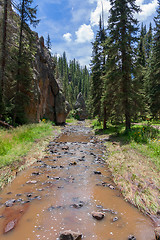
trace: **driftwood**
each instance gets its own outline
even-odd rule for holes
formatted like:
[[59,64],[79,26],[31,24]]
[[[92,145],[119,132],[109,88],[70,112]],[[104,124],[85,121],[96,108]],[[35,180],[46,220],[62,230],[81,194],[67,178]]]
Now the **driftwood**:
[[5,122],[0,120],[0,126],[1,126],[8,129],[13,129],[13,126],[12,126]]

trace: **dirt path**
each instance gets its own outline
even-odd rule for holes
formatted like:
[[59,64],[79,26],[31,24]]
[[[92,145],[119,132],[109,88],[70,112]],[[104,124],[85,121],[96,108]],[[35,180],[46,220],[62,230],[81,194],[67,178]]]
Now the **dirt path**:
[[[23,172],[20,173],[11,185],[7,186],[1,193],[0,200],[0,240],[32,240],[41,239],[58,240],[60,233],[66,230],[70,230],[82,233],[83,239],[92,240],[90,239],[101,240],[125,240],[129,239],[150,240],[154,240],[154,229],[151,221],[143,215],[134,207],[123,200],[113,183],[111,174],[108,169],[103,159],[103,147],[101,143],[92,136],[91,129],[86,127],[82,123],[77,126],[68,126],[64,128],[63,134],[49,145],[45,158],[39,161]],[[96,220],[92,215],[92,211],[101,212],[105,217],[101,220]]]

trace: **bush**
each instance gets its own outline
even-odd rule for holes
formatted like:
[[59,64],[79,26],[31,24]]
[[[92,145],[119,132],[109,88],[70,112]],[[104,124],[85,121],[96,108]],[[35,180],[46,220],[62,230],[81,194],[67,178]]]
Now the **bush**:
[[148,143],[150,139],[155,139],[157,138],[159,134],[159,130],[154,128],[149,125],[145,125],[147,126],[139,127],[130,131],[129,135],[129,139],[134,141],[138,143]]

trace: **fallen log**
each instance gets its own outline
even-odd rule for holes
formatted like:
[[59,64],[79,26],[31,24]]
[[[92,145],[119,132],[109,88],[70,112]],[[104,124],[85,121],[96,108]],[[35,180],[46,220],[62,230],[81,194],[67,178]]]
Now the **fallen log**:
[[5,122],[0,120],[0,126],[1,126],[8,129],[13,129],[13,126],[12,126]]

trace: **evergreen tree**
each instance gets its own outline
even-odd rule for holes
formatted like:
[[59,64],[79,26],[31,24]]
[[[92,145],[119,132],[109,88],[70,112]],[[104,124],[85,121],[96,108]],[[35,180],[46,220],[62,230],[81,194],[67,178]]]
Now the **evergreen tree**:
[[149,29],[145,36],[145,48],[146,58],[146,62],[149,58],[151,53],[152,45],[153,38],[152,29],[152,24],[150,23]]
[[150,91],[150,109],[152,114],[154,118],[158,118],[160,115],[160,0],[158,0],[157,16],[154,18],[155,24],[155,29],[154,27],[155,33],[153,40],[153,51],[151,59],[150,67],[151,67],[149,78],[150,84],[149,83]]
[[145,67],[146,62],[145,49],[145,41],[146,31],[146,27],[147,26],[143,27],[143,23],[142,22],[141,29],[141,33],[139,42],[138,47],[138,63],[143,67]]
[[52,46],[51,42],[50,35],[48,34],[46,42],[46,47],[47,45],[48,50],[51,50]]
[[56,63],[56,79],[58,78],[64,93],[66,99],[70,104],[73,108],[75,101],[76,103],[77,96],[79,93],[80,92],[82,93],[86,101],[88,98],[89,92],[88,94],[89,88],[89,73],[86,66],[84,68],[80,66],[80,65],[75,59],[70,61],[68,65],[66,54],[64,51],[63,56],[62,56],[57,59],[55,57]]
[[[92,111],[91,109],[92,115],[93,117],[98,116],[99,122],[103,116],[105,118],[106,112],[105,114],[106,108],[105,110],[105,105],[104,103],[102,108],[101,105],[102,91],[103,85],[103,81],[101,77],[102,77],[104,73],[105,59],[104,43],[106,38],[106,33],[104,27],[103,17],[100,16],[99,27],[95,40],[92,44],[92,51],[91,70],[92,71],[91,78],[91,84],[90,93],[91,103]],[[104,127],[105,129],[105,125],[104,123]],[[104,121],[105,124],[105,119]]]
[[[14,123],[17,121],[21,123],[24,112],[25,105],[27,101],[25,92],[31,89],[31,81],[32,77],[31,70],[32,57],[33,55],[32,53],[35,39],[33,33],[30,29],[28,25],[29,24],[33,26],[34,28],[39,22],[40,21],[36,19],[37,7],[32,7],[33,1],[34,0],[23,0],[19,2],[18,9],[20,16],[20,24],[19,41],[17,65],[16,87],[15,102],[14,117],[13,121]],[[24,85],[25,87],[25,91],[24,90]]]
[[[116,112],[118,111],[120,116],[125,116],[126,131],[130,130],[131,124],[131,105],[134,100],[133,93],[133,89],[134,81],[133,77],[134,61],[134,56],[135,52],[134,49],[136,38],[136,34],[138,29],[137,26],[137,21],[134,17],[134,14],[140,11],[139,7],[135,5],[135,0],[110,0],[111,6],[110,14],[109,19],[110,45],[109,56],[109,69],[115,69],[115,71],[109,73],[107,81],[111,86],[112,81],[116,81],[117,88],[114,94],[119,96],[113,107]],[[120,108],[115,108],[120,105]],[[112,99],[110,99],[111,103],[112,105]]]
[[8,7],[8,0],[4,0],[4,4],[3,17],[3,24],[2,35],[2,39],[1,56],[1,60],[0,77],[0,111],[3,115],[5,111],[5,96],[4,92],[5,82],[5,74],[6,58],[6,53],[7,37],[7,23]]

